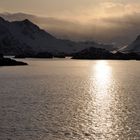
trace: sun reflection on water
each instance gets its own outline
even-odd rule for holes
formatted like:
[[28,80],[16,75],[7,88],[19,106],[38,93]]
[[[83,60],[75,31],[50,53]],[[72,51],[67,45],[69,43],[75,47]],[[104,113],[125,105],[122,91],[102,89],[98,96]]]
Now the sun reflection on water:
[[111,76],[112,72],[111,68],[106,61],[98,61],[95,66],[94,68],[93,66],[94,75],[96,83],[95,82],[97,91],[98,94],[97,95],[103,94],[101,95],[106,95],[109,87],[110,87],[111,81]]
[[92,66],[91,84],[90,88],[92,99],[93,97],[93,103],[96,111],[93,114],[95,121],[96,129],[96,133],[97,133],[101,134],[101,138],[105,139],[103,137],[109,135],[109,130],[110,132],[113,124],[112,115],[113,115],[111,109],[113,106],[113,96],[111,93],[111,89],[113,84],[112,83],[112,69],[109,65],[107,61],[103,61],[103,60],[101,61],[97,61],[95,65]]

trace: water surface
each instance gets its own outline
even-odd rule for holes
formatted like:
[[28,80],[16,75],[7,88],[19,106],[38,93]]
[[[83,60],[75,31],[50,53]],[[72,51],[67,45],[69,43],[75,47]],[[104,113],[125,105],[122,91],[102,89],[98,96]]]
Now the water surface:
[[35,59],[24,59],[30,66],[10,67],[0,67],[0,140],[95,140],[139,140],[140,138],[140,61],[111,61],[101,60],[97,61],[79,60],[53,59],[55,60]]

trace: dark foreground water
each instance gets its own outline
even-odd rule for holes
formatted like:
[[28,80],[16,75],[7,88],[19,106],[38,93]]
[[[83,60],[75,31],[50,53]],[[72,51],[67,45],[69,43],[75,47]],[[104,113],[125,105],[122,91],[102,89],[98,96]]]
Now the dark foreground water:
[[99,61],[65,60],[64,59],[58,60],[25,59],[29,64],[29,66],[11,67],[0,67],[0,140],[95,140],[140,140],[140,62],[136,61]]

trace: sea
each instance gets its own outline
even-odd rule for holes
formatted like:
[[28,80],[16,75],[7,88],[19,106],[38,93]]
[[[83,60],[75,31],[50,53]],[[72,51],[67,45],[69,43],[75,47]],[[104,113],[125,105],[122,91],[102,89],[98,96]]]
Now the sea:
[[12,66],[0,67],[0,140],[140,140],[140,61],[129,61],[125,60],[121,61],[113,60],[83,60],[61,59],[20,59],[20,61],[28,62],[29,66]]

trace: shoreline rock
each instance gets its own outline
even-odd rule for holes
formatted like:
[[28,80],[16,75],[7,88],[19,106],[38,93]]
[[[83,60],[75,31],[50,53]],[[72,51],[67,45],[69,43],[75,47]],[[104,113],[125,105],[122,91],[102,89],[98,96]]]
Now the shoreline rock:
[[1,57],[0,60],[0,66],[16,66],[29,65],[27,63],[19,61],[14,60],[9,58],[5,58]]

